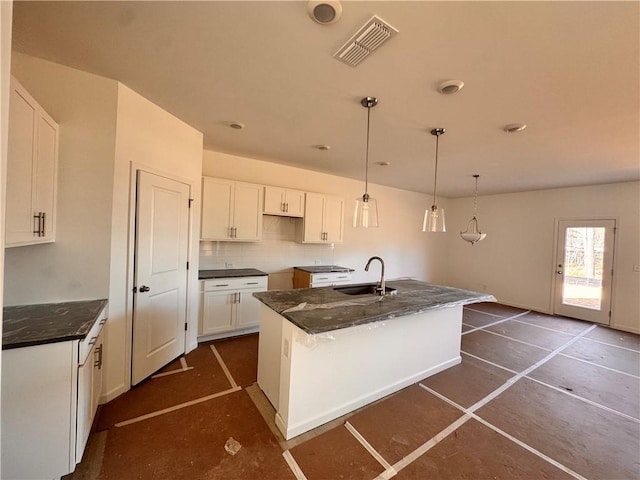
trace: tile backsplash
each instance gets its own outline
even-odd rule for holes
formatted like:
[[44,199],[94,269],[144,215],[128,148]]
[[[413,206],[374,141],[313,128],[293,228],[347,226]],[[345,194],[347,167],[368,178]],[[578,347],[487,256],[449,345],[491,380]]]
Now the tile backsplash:
[[256,268],[269,273],[269,289],[292,289],[293,266],[297,266],[321,264],[325,265],[340,264],[340,244],[303,244],[295,241],[296,231],[296,224],[303,220],[279,216],[263,215],[263,238],[261,242],[234,242],[200,241],[200,270],[227,268]]

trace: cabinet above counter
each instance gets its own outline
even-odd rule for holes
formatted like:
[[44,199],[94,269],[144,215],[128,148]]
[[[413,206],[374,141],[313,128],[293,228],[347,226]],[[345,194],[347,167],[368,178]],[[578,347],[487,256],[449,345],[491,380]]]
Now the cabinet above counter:
[[268,186],[204,176],[202,183],[201,241],[257,242],[262,240],[262,215],[290,217],[296,219],[296,241],[300,243],[315,243],[319,244],[342,243],[344,227],[344,199],[320,193],[307,192],[282,187]]

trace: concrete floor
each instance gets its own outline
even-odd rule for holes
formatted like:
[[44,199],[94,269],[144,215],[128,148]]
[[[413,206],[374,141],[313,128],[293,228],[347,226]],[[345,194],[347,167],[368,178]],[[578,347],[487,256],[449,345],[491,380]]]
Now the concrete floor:
[[69,479],[309,479],[514,479],[640,479],[640,337],[580,321],[539,314],[496,304],[476,304],[464,308],[462,347],[463,363],[286,443],[273,424],[273,411],[256,385],[257,335],[207,343],[158,372],[164,375],[149,379],[102,408],[83,461]]

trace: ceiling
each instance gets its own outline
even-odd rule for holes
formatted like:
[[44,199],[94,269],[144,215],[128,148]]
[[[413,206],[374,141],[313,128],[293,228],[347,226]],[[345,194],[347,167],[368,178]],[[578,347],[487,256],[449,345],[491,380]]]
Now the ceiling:
[[[639,2],[584,1],[514,2],[344,1],[341,20],[328,26],[315,23],[307,13],[307,1],[93,2],[14,2],[13,48],[17,51],[116,79],[204,133],[205,148],[364,180],[367,110],[359,104],[363,96],[376,96],[380,103],[371,110],[369,182],[427,193],[432,193],[436,138],[428,133],[434,126],[447,128],[439,143],[438,194],[454,198],[473,194],[473,174],[480,174],[480,194],[499,193],[636,180],[640,179],[639,149],[640,23]],[[332,56],[374,13],[400,31],[357,67],[346,66]],[[464,88],[455,95],[441,95],[436,86],[448,79],[464,80]],[[514,135],[503,132],[504,125],[525,122],[527,129]],[[246,128],[238,130],[228,127],[231,121],[243,122]],[[314,145],[329,144],[330,150],[320,151]]]

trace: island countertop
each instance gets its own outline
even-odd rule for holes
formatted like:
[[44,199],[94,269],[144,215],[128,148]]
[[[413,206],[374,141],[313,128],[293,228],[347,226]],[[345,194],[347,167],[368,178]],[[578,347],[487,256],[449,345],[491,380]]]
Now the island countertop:
[[309,334],[317,334],[369,323],[392,319],[397,317],[415,314],[429,310],[496,300],[492,295],[451,287],[435,285],[415,280],[398,280],[385,282],[387,286],[397,289],[397,294],[381,296],[369,295],[348,295],[335,290],[334,287],[325,287],[262,292],[252,294],[260,301],[304,331]]
[[107,299],[93,300],[3,307],[3,316],[2,349],[17,348],[80,339],[84,339],[95,323],[104,309],[107,305]]

